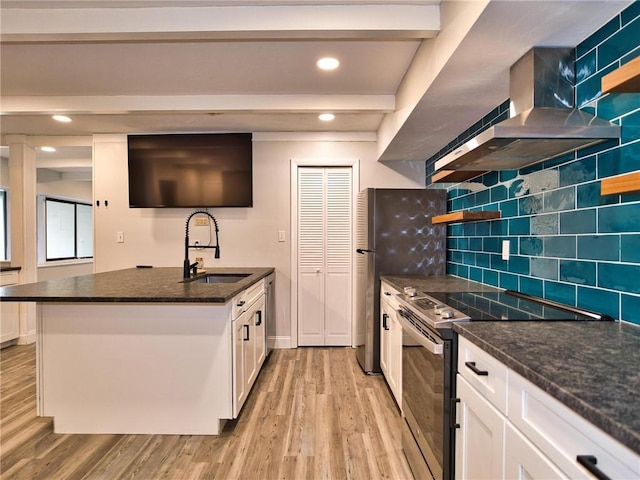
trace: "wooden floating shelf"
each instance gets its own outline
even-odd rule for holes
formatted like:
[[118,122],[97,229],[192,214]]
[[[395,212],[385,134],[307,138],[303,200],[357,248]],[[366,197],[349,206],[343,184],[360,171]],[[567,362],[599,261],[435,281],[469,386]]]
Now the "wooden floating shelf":
[[601,195],[606,195],[628,193],[640,191],[640,171],[634,172],[613,177],[606,178],[601,181]]
[[501,218],[501,211],[497,210],[495,211],[461,211],[432,217],[432,224],[475,221]]
[[602,93],[640,93],[640,55],[634,59],[608,74],[602,77],[601,84]]
[[486,173],[486,171],[476,171],[454,170],[442,170],[432,175],[431,179],[432,183],[453,183],[462,182]]

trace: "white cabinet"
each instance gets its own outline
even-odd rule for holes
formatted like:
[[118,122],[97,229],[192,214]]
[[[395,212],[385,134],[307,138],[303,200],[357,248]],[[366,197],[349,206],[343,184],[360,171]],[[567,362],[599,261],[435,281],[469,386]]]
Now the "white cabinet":
[[529,439],[569,478],[590,478],[586,468],[577,461],[578,457],[593,457],[596,461],[595,467],[610,478],[640,478],[640,456],[634,453],[563,404],[524,378],[512,372],[509,379],[509,417],[512,424]]
[[534,479],[564,479],[568,477],[562,472],[537,448],[521,433],[508,422],[506,422],[505,435],[505,443],[507,446],[505,453],[505,474],[504,478],[521,480]]
[[262,281],[255,284],[234,298],[232,309],[233,358],[233,416],[237,417],[255,381],[266,356],[266,336],[264,284]]
[[[20,303],[6,301],[8,302],[0,302],[0,344],[19,338],[19,319]],[[0,286],[7,286],[19,284],[18,271],[9,271],[5,272],[0,272]]]
[[397,318],[397,312],[399,305],[396,296],[399,292],[385,282],[381,282],[380,315],[380,359],[381,369],[399,407],[401,408],[402,392],[402,328]]
[[460,428],[456,434],[456,477],[485,479],[504,478],[505,420],[507,404],[507,368],[494,358],[463,338],[459,339],[458,354],[457,396],[460,400],[458,411],[458,421]]
[[457,418],[460,428],[456,434],[456,478],[507,478],[530,479],[569,478],[596,478],[578,461],[578,457],[596,458],[596,468],[610,478],[640,478],[640,456],[635,453],[533,384],[463,337],[459,337],[457,392],[459,399]]

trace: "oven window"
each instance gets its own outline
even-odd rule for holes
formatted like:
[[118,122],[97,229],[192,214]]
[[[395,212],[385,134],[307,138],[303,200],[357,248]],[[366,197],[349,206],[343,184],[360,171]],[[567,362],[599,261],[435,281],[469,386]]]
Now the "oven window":
[[444,423],[444,355],[437,355],[430,353],[425,347],[409,345],[410,341],[404,341],[402,352],[403,384],[403,401],[408,405],[429,448],[437,460],[441,472],[443,467]]

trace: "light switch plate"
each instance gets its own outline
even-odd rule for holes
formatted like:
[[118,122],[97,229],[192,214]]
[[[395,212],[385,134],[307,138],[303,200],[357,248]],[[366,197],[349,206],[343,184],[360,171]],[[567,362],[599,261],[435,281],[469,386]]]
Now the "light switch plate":
[[502,245],[502,260],[508,261],[509,260],[510,250],[510,241],[508,240],[503,240]]
[[117,243],[124,243],[124,232],[117,232]]
[[283,230],[279,230],[278,233],[278,242],[285,242],[285,231]]

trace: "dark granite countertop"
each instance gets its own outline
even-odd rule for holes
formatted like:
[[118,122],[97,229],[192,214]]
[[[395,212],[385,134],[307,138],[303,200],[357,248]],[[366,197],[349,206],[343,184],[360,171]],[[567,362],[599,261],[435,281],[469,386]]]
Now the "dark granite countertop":
[[0,300],[5,301],[65,302],[161,302],[174,303],[185,302],[208,303],[225,303],[243,290],[273,272],[274,268],[208,268],[205,273],[250,274],[249,276],[235,283],[208,284],[204,283],[182,283],[182,268],[135,268],[66,278],[0,288]]
[[640,389],[640,327],[622,322],[475,322],[454,324],[454,330],[499,360],[513,370],[640,455],[640,405],[637,400]]
[[491,286],[468,280],[448,275],[428,276],[402,275],[384,275],[380,277],[399,291],[402,292],[405,287],[413,287],[420,291],[427,292],[484,292],[489,291],[498,292],[503,290]]

